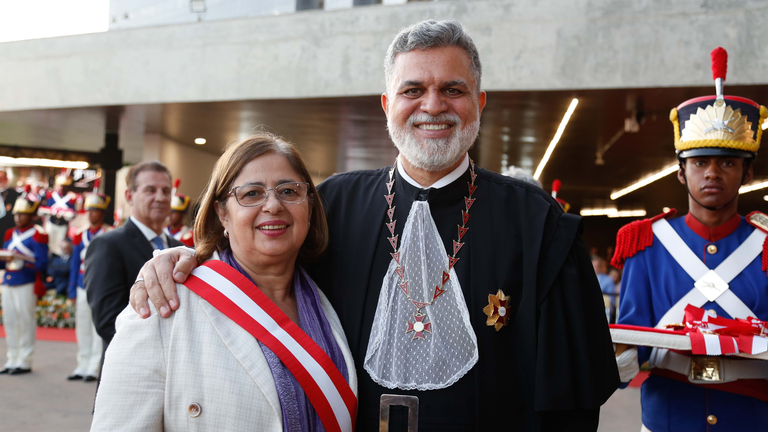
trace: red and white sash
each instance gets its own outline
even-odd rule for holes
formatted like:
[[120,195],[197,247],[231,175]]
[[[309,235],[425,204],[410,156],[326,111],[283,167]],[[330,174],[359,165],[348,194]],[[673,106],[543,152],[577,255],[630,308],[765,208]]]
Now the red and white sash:
[[249,280],[235,269],[221,261],[209,260],[195,269],[183,285],[199,295],[273,351],[298,381],[317,413],[326,431],[353,432],[357,406],[357,399],[349,385],[328,355],[302,330]]

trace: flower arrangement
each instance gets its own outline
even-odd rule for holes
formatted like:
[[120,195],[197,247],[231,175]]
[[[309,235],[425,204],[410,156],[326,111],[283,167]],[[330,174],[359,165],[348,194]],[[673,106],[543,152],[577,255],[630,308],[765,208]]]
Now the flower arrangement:
[[75,328],[75,320],[76,312],[74,303],[67,303],[66,297],[47,294],[38,301],[36,311],[37,325],[41,327],[71,328]]
[[[75,328],[76,307],[74,303],[67,303],[66,297],[47,294],[37,302],[36,313],[37,326],[44,327],[69,328]],[[0,325],[3,325],[3,317],[2,302],[0,302]]]

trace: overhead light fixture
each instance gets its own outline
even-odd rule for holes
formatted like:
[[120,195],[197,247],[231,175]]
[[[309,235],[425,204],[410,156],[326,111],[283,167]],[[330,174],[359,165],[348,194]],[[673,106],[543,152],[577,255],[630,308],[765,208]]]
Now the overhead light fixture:
[[669,207],[663,207],[662,211],[663,213],[667,213],[672,209]]
[[89,163],[84,161],[69,161],[38,158],[17,158],[0,156],[0,165],[11,165],[32,166],[77,169],[85,169],[89,167]]
[[580,211],[580,216],[606,216],[610,218],[623,217],[642,217],[646,215],[646,211],[641,209],[639,210],[618,210],[615,208],[585,208]]
[[765,181],[757,183],[753,183],[749,185],[743,186],[739,189],[739,194],[742,194],[750,192],[768,187],[768,181]]
[[646,216],[646,211],[644,210],[625,210],[621,211],[618,211],[614,213],[607,215],[609,218],[626,217],[642,217]]
[[677,163],[667,167],[662,170],[643,179],[625,188],[618,191],[614,192],[610,195],[611,200],[615,200],[625,195],[641,188],[664,177],[677,171],[679,166]]
[[606,216],[610,213],[618,212],[616,208],[585,208],[580,211],[580,216]]
[[566,112],[556,132],[534,174],[534,179],[538,180],[551,155],[559,141],[569,120],[573,113],[578,103],[578,99],[574,98],[571,103]]
[[766,201],[768,201],[768,195],[767,195],[762,198]]
[[205,138],[196,138],[194,142],[198,145],[203,145],[207,142]]

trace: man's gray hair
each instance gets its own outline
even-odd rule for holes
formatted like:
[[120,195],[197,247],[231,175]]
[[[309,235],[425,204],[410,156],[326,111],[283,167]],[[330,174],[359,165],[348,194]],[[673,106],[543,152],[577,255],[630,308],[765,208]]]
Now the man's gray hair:
[[541,183],[527,172],[527,171],[521,168],[512,165],[507,168],[502,174],[506,176],[514,178],[522,181],[536,186],[540,188],[543,188]]
[[384,65],[387,87],[389,87],[393,71],[395,58],[397,54],[409,52],[415,50],[425,50],[431,48],[435,48],[455,46],[464,49],[470,57],[470,69],[476,82],[477,90],[480,91],[482,69],[478,51],[472,39],[458,21],[454,20],[439,21],[431,20],[425,20],[401,30],[389,47],[386,55]]

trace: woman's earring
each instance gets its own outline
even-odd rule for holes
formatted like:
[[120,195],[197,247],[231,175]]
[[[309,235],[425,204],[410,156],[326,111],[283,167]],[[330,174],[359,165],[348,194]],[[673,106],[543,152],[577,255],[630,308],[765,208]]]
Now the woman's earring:
[[229,235],[227,230],[226,227],[224,230],[224,234],[225,238],[229,238]]

